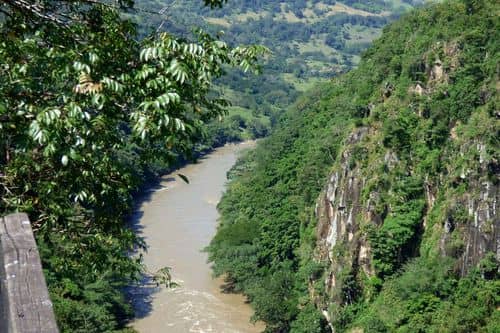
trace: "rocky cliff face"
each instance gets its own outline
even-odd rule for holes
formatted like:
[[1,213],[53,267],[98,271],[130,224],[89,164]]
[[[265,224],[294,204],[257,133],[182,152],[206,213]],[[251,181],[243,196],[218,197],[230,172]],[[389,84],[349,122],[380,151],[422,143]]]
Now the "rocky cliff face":
[[[456,71],[460,69],[461,50],[456,41],[434,44],[414,65],[422,71],[420,79],[410,84],[406,95],[395,92],[404,90],[397,84],[386,82],[380,86],[381,95],[366,108],[372,113],[390,113],[383,121],[378,120],[379,116],[372,117],[368,125],[355,128],[347,139],[343,149],[317,202],[316,209],[317,227],[314,259],[325,267],[321,278],[325,288],[322,297],[314,294],[314,301],[329,323],[338,312],[338,308],[352,304],[362,297],[369,300],[375,286],[392,274],[397,274],[404,264],[416,257],[437,258],[450,258],[454,261],[453,270],[458,277],[464,277],[480,265],[482,259],[489,255],[500,261],[499,174],[498,134],[499,116],[478,108],[466,122],[451,121],[440,131],[447,131],[438,145],[419,157],[419,143],[393,145],[391,136],[403,136],[407,128],[396,128],[396,134],[387,129],[387,119],[398,119],[402,111],[394,106],[409,105],[413,112],[408,114],[414,128],[411,139],[426,141],[431,132],[422,130],[436,114],[443,111],[432,106],[432,99],[448,98],[453,86],[460,83],[453,80]],[[491,92],[480,96],[485,104],[491,99]],[[393,262],[385,263],[388,256]],[[391,268],[384,270],[389,263]]]
[[372,210],[369,201],[365,207],[360,201],[361,192],[365,184],[365,180],[359,167],[350,163],[352,159],[352,147],[362,141],[369,133],[368,127],[355,129],[346,142],[347,149],[342,153],[339,164],[331,175],[325,189],[321,194],[316,207],[316,216],[318,220],[317,231],[317,240],[315,259],[325,264],[326,270],[324,274],[324,289],[327,297],[322,299],[317,296],[315,300],[329,324],[331,315],[328,310],[330,302],[341,304],[345,297],[353,298],[357,295],[342,295],[346,276],[354,278],[360,269],[369,276],[374,274],[370,256],[370,246],[365,235],[360,230],[360,216],[368,216],[375,221],[379,220],[376,214],[372,214]]
[[[370,207],[361,205],[360,195],[365,182],[359,167],[350,165],[349,161],[353,157],[349,148],[342,153],[340,164],[332,174],[325,190],[320,196],[316,210],[316,215],[318,219],[316,258],[321,261],[327,262],[329,267],[325,284],[327,293],[331,293],[337,286],[337,277],[345,268],[354,269],[360,268],[370,275],[373,270],[370,263],[369,246],[360,229],[359,221],[361,214],[365,215],[370,214]],[[346,143],[349,147],[361,141],[368,133],[368,128],[359,128],[354,131],[348,139]],[[342,257],[337,254],[342,249]]]
[[[378,275],[373,263],[371,245],[366,226],[370,225],[378,228],[383,225],[385,217],[395,208],[388,205],[381,210],[376,207],[381,195],[379,189],[366,192],[368,179],[379,176],[370,173],[370,168],[360,166],[353,162],[355,147],[367,142],[370,135],[376,135],[373,128],[361,127],[354,130],[347,140],[339,163],[332,172],[325,188],[318,199],[316,208],[317,228],[317,241],[314,258],[325,265],[323,279],[325,294],[323,298],[316,297],[315,302],[321,309],[326,319],[330,322],[332,315],[332,303],[341,306],[353,302],[359,295],[351,291],[350,284],[355,283],[358,290],[366,290],[365,281]],[[460,276],[466,276],[489,253],[493,253],[500,261],[500,230],[499,203],[500,189],[498,179],[490,175],[498,175],[498,161],[486,158],[487,145],[481,143],[459,146],[459,156],[475,157],[467,162],[468,170],[461,170],[458,177],[453,176],[455,158],[450,156],[448,171],[433,177],[426,178],[422,185],[425,201],[425,213],[421,216],[415,239],[419,242],[413,255],[432,255],[456,258],[455,269]],[[383,154],[383,159],[374,163],[385,164],[388,170],[394,169],[400,162],[395,152],[388,150]],[[461,184],[466,184],[464,192],[453,189]],[[427,253],[421,253],[420,247],[426,247]]]
[[498,161],[490,160],[486,157],[487,145],[483,143],[473,143],[462,146],[459,154],[463,156],[475,156],[475,160],[470,161],[470,169],[460,171],[460,176],[452,180],[459,183],[467,182],[468,190],[464,193],[450,198],[450,203],[448,207],[448,212],[439,231],[440,235],[439,247],[441,255],[452,256],[458,258],[457,268],[463,277],[488,253],[493,252],[500,261],[500,230],[499,203],[500,191],[498,178],[493,179],[487,174],[499,175],[499,166]]

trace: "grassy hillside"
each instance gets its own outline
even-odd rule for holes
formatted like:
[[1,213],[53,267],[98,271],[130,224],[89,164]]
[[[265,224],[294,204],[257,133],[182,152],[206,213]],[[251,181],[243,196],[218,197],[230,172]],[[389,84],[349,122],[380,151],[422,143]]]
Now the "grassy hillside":
[[[268,332],[346,332],[497,332],[500,328],[498,258],[490,252],[495,245],[494,229],[499,225],[495,206],[498,199],[499,122],[498,117],[499,6],[493,1],[448,1],[410,13],[384,29],[383,35],[362,57],[358,69],[322,85],[301,98],[288,110],[272,135],[236,165],[231,174],[233,179],[220,204],[221,225],[208,250],[216,274],[226,274],[228,285],[248,296],[255,309],[255,319],[266,321]],[[320,229],[332,225],[340,228],[336,244],[321,248],[327,237]],[[338,223],[330,214],[351,209],[358,213]],[[337,187],[348,198],[346,202],[324,195]],[[470,239],[491,239],[477,253]],[[479,209],[466,211],[471,199]],[[330,217],[320,220],[322,211]]]
[[[327,80],[356,66],[359,60],[359,55],[380,33],[383,26],[422,1],[351,1],[251,1],[235,0],[229,1],[220,9],[210,10],[202,6],[196,1],[161,1],[139,0],[136,6],[154,12],[165,10],[165,15],[156,15],[148,13],[139,13],[138,21],[145,31],[158,28],[181,35],[189,36],[193,27],[199,26],[215,34],[223,30],[222,39],[236,45],[261,44],[269,48],[272,54],[263,64],[263,74],[258,76],[244,74],[240,71],[231,72],[220,81],[221,95],[228,96],[233,106],[229,108],[229,116],[221,123],[212,124],[210,137],[216,136],[214,140],[208,140],[206,144],[217,144],[240,138],[265,136],[284,109],[293,103],[300,94],[319,82]],[[239,114],[244,108],[251,117],[244,117],[243,126],[236,126],[232,114]],[[255,131],[255,127],[264,128],[264,131]]]

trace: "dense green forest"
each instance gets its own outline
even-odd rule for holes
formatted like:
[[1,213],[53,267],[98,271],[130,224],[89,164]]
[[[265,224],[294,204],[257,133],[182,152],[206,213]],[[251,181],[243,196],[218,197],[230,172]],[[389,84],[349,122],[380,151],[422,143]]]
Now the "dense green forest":
[[[140,278],[143,269],[140,259],[129,255],[144,242],[124,223],[132,208],[132,195],[144,182],[182,158],[190,155],[206,130],[206,125],[210,120],[224,115],[227,101],[213,93],[213,81],[231,66],[249,70],[256,69],[257,59],[267,52],[263,47],[232,47],[216,37],[199,30],[190,39],[174,37],[165,33],[140,36],[136,25],[122,16],[124,11],[134,12],[129,1],[98,3],[91,1],[42,1],[31,4],[25,1],[6,0],[0,6],[0,216],[19,211],[28,213],[34,230],[59,327],[62,332],[100,333],[122,330],[133,315],[131,307],[124,294],[124,288]],[[204,5],[220,6],[222,1],[206,0]]]
[[[4,0],[0,6],[0,215],[21,211],[29,213],[61,332],[124,332],[133,312],[123,290],[144,274],[140,259],[129,255],[146,244],[124,223],[133,206],[133,196],[145,182],[196,152],[231,141],[271,135],[235,165],[229,175],[232,180],[219,206],[222,224],[207,250],[216,275],[225,275],[228,289],[246,294],[255,311],[254,320],[264,321],[269,332],[500,332],[500,298],[498,244],[499,114],[499,5],[493,0],[449,0],[404,14],[422,1],[269,1],[217,0],[164,2],[122,0],[114,2],[43,0],[32,4],[19,0]],[[383,29],[382,37],[368,47]],[[253,76],[260,67],[265,74]]]
[[201,6],[198,1],[163,1],[139,0],[135,7],[154,12],[166,12],[162,15],[141,12],[135,18],[144,33],[158,28],[181,36],[189,36],[194,26],[201,26],[215,36],[222,31],[224,40],[235,45],[264,45],[272,52],[262,64],[262,73],[258,76],[246,74],[240,71],[232,71],[218,80],[219,92],[231,102],[228,116],[209,125],[209,134],[200,148],[220,145],[228,141],[256,138],[266,136],[284,110],[295,101],[300,94],[320,82],[351,69],[359,62],[359,53],[369,45],[373,39],[379,36],[383,26],[422,1],[316,1],[257,1],[231,0],[220,9],[214,10]]
[[[200,151],[230,141],[266,136],[285,108],[317,81],[350,69],[357,61],[357,53],[378,34],[382,26],[411,7],[414,3],[374,1],[366,4],[328,1],[269,4],[236,0],[229,2],[215,0],[154,3],[150,1],[116,1],[101,3],[87,0],[75,1],[40,1],[33,5],[17,0],[5,0],[0,6],[0,215],[21,210],[29,214],[35,232],[60,329],[64,332],[105,332],[123,329],[133,314],[124,296],[124,287],[135,281],[143,270],[140,260],[130,258],[129,253],[145,245],[124,223],[132,208],[133,196],[144,183],[183,160],[190,159]],[[251,72],[260,68],[267,74],[257,77]],[[241,46],[256,43],[267,46]]]
[[500,288],[498,252],[498,193],[500,124],[498,110],[500,7],[496,1],[445,1],[414,11],[384,29],[383,34],[363,55],[358,68],[305,94],[285,113],[270,137],[235,165],[230,174],[232,180],[218,207],[222,216],[217,234],[207,249],[217,275],[225,274],[228,287],[247,295],[255,311],[254,319],[264,321],[269,332],[500,332]]

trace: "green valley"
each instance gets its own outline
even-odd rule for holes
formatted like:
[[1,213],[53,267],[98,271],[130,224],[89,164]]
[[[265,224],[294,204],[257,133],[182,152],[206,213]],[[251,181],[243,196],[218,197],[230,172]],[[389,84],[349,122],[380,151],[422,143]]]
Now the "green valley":
[[208,250],[216,274],[223,274],[232,288],[247,295],[255,310],[255,319],[266,321],[268,332],[497,332],[500,328],[499,306],[498,215],[499,120],[498,116],[499,6],[493,1],[449,1],[414,11],[384,29],[382,36],[363,55],[358,68],[312,90],[299,99],[284,115],[274,132],[234,167],[228,189],[219,206],[222,215],[220,227]]
[[[155,312],[154,330],[172,332],[229,330],[234,327],[280,333],[467,332],[495,333],[500,331],[500,107],[500,6],[495,0],[448,0],[425,3],[419,0],[299,0],[287,1],[239,0],[133,1],[5,0],[0,3],[0,216],[25,211],[34,232],[52,303],[60,332],[136,332],[135,323]],[[227,143],[262,138],[235,162],[237,151],[253,144],[229,145],[207,157],[201,154]],[[215,211],[227,172],[228,183]],[[0,290],[7,281],[1,266]],[[132,287],[139,287],[143,293],[132,294]],[[182,324],[171,321],[173,312]],[[145,215],[150,225],[140,224]],[[175,275],[182,270],[189,278]],[[211,279],[210,270],[220,279]]]
[[[262,137],[266,135],[286,108],[294,102],[301,93],[306,91],[318,83],[323,82],[356,66],[359,60],[359,54],[380,34],[382,27],[413,7],[422,4],[422,1],[394,2],[379,1],[363,2],[341,1],[295,1],[289,2],[250,1],[237,0],[227,2],[222,8],[213,10],[200,6],[198,1],[158,1],[140,0],[136,6],[154,12],[166,11],[164,15],[141,13],[138,18],[139,25],[162,29],[184,36],[190,36],[193,26],[200,26],[215,35],[221,33],[221,38],[235,45],[257,44],[266,46],[271,52],[262,64],[261,75],[246,75],[238,71],[231,71],[219,80],[220,94],[227,97],[233,106],[228,108],[230,114],[223,121],[211,124],[209,137],[216,138],[208,141],[204,145],[219,145],[228,141]],[[247,116],[243,120],[232,116],[241,114],[241,110],[246,110]],[[235,120],[240,120],[242,126],[237,126]]]

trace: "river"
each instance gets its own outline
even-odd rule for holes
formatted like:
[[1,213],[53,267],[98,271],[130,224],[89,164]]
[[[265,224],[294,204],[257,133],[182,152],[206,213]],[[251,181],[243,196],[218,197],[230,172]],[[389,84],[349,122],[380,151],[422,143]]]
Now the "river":
[[[253,311],[242,295],[229,294],[221,292],[222,280],[213,278],[206,254],[201,250],[209,244],[216,231],[218,216],[216,206],[224,189],[227,172],[235,162],[240,151],[253,143],[243,143],[236,145],[227,145],[200,159],[199,163],[189,165],[171,174],[163,177],[160,185],[146,193],[135,213],[134,220],[138,233],[145,239],[148,249],[144,256],[144,262],[150,273],[166,266],[171,267],[172,279],[180,285],[174,289],[157,288],[144,281],[144,285],[131,291],[133,304],[137,318],[131,325],[141,333],[166,332],[205,332],[250,333],[263,331],[262,325],[253,325],[249,321]],[[189,185],[180,179],[176,174],[183,174],[189,178]]]

